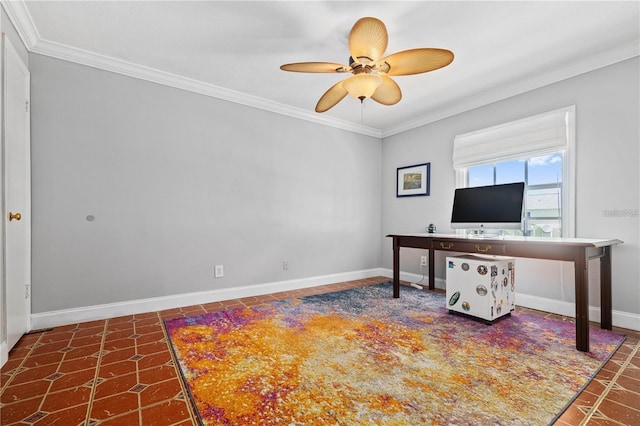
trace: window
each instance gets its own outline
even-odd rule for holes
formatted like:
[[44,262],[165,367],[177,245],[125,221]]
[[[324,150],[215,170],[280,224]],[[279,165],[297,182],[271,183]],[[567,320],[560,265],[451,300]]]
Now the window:
[[470,187],[519,182],[525,182],[525,193],[523,230],[504,230],[504,235],[524,235],[539,236],[562,237],[562,176],[563,152],[557,152],[547,155],[506,161],[490,164],[474,166],[467,169],[467,179],[466,186]]
[[457,187],[468,187],[520,182],[525,182],[524,222],[522,230],[503,230],[504,235],[522,235],[546,237],[571,237],[575,235],[573,178],[574,170],[574,107],[572,106],[490,128],[458,136],[454,141],[453,163],[456,171]]

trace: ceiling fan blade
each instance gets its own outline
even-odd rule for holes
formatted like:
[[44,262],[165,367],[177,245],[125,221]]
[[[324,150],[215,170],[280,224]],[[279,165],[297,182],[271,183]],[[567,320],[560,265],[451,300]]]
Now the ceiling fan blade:
[[[418,74],[435,70],[447,66],[454,60],[454,53],[446,49],[426,48],[419,48],[399,52],[388,56],[380,60],[381,67],[380,71],[393,76]],[[388,71],[384,70],[387,63],[389,67]]]
[[320,62],[303,62],[299,63],[294,63],[282,65],[280,68],[281,70],[294,72],[317,73],[334,73],[349,72],[351,69],[351,67],[341,64],[336,63]]
[[365,17],[358,20],[353,26],[349,36],[349,48],[352,58],[358,62],[363,63],[359,58],[367,58],[372,62],[377,61],[384,53],[387,47],[388,41],[388,35],[387,30],[383,22],[375,18],[369,17]]
[[319,100],[316,106],[315,111],[319,113],[324,112],[330,109],[343,99],[347,94],[347,90],[343,86],[341,80],[325,92]]
[[382,79],[382,84],[379,86],[371,97],[375,101],[384,105],[393,105],[397,103],[401,100],[402,96],[401,90],[397,83],[391,78],[384,75],[379,75]]

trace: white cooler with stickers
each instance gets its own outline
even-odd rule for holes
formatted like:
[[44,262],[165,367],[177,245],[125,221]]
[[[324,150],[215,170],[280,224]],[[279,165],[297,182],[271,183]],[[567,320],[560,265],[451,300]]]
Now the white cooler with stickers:
[[456,312],[483,319],[489,324],[502,316],[509,315],[515,308],[515,258],[497,256],[463,255],[454,257],[447,257],[446,284],[446,303],[450,313]]

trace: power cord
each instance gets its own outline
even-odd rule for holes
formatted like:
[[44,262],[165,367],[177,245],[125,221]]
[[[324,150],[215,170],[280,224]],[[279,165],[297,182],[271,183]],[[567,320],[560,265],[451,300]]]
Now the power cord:
[[410,283],[411,286],[418,289],[424,290],[424,288],[423,286],[427,284],[422,284],[425,279],[425,274],[424,265],[421,264],[420,267],[422,273],[422,277],[420,281],[414,283]]

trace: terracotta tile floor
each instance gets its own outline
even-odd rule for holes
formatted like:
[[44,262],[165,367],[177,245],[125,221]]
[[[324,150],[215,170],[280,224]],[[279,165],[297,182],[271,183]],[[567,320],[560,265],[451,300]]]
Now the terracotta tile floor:
[[[334,284],[308,289],[234,300],[58,327],[24,336],[10,353],[8,362],[1,369],[0,425],[155,425],[197,425],[169,348],[162,324],[163,319],[268,302],[339,290],[388,281],[384,276],[370,279]],[[640,425],[640,331],[616,330],[628,336],[626,342],[555,425]]]

